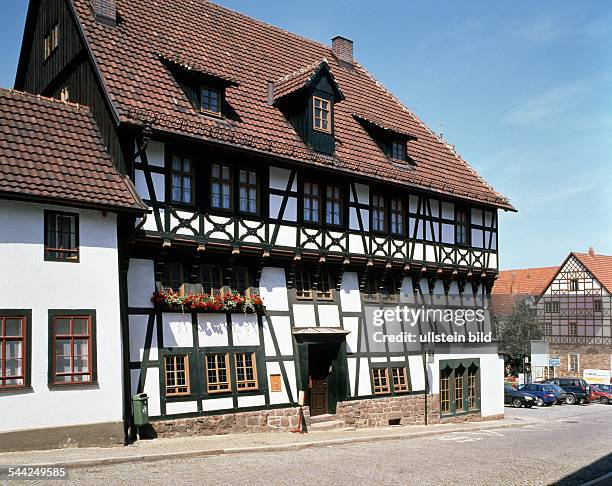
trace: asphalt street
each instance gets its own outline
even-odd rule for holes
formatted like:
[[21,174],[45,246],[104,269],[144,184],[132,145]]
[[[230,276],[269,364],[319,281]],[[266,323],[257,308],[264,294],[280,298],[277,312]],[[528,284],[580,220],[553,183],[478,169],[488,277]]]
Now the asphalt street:
[[[537,422],[523,427],[470,432],[459,432],[415,439],[316,448],[297,451],[251,453],[98,467],[70,471],[70,483],[87,484],[172,484],[309,485],[411,484],[418,485],[518,485],[581,484],[612,471],[612,405],[591,404],[586,406],[559,406],[529,409],[506,408],[506,415],[520,423],[528,420]],[[604,481],[601,485],[612,483]]]

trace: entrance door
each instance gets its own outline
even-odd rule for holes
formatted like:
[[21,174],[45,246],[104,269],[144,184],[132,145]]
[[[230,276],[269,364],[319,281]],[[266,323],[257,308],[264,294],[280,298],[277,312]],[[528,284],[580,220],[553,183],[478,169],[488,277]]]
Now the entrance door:
[[319,415],[328,413],[328,408],[327,401],[328,403],[326,376],[318,375],[320,376],[314,376],[310,375],[310,412],[311,416]]
[[310,412],[311,416],[330,413],[329,408],[330,375],[333,371],[333,362],[337,357],[339,348],[339,344],[333,343],[318,343],[316,344],[309,344],[308,361],[308,385]]

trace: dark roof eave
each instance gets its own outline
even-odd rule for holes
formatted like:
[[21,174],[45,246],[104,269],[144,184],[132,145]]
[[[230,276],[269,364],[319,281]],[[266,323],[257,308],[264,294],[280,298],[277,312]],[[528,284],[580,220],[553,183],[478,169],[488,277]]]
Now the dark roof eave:
[[22,202],[30,202],[60,206],[67,206],[82,209],[96,210],[112,212],[120,214],[124,213],[136,215],[142,215],[146,213],[151,213],[150,208],[137,206],[125,206],[106,204],[53,197],[32,195],[32,194],[15,193],[3,191],[0,191],[0,199],[4,199]]

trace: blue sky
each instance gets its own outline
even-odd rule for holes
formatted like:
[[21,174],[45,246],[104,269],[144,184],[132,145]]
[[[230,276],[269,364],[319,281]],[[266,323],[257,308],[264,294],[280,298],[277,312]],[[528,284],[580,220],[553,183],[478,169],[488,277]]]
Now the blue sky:
[[[592,245],[598,253],[612,254],[612,63],[612,3],[608,1],[524,0],[509,2],[437,0],[383,1],[268,0],[261,2],[238,0],[219,0],[221,4],[326,44],[335,34],[354,39],[356,58],[436,132],[443,131],[445,137],[484,178],[512,201],[520,213],[500,213],[500,268],[558,265],[570,250],[585,251]],[[21,40],[27,0],[4,0],[0,24],[0,86],[12,87]]]

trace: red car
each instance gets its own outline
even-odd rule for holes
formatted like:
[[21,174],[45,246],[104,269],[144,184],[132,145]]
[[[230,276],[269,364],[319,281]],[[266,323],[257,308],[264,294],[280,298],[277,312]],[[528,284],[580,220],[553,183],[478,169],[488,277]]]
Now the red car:
[[612,390],[609,390],[605,385],[601,388],[597,385],[590,385],[589,387],[590,391],[589,396],[589,400],[593,402],[598,401],[603,404],[612,403]]

